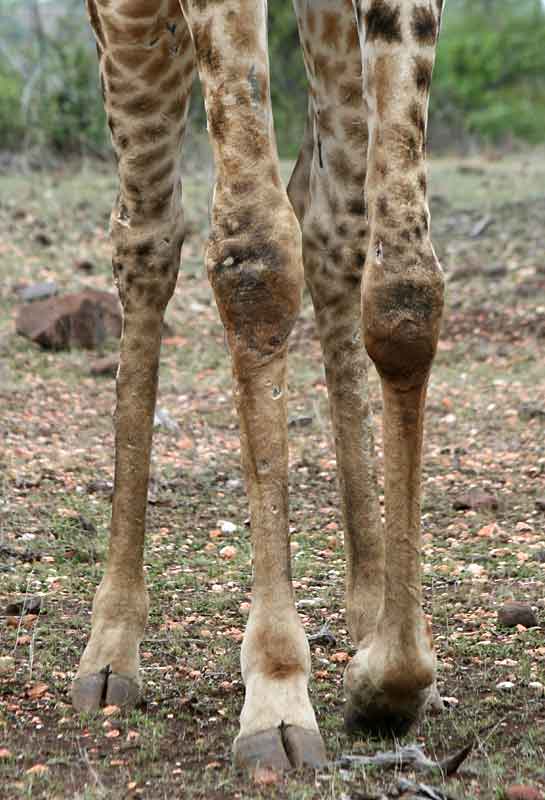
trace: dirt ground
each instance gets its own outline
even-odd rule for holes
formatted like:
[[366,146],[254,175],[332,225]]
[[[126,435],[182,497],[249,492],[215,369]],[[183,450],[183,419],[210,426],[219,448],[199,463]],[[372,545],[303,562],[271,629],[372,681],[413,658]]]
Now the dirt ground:
[[[278,798],[354,800],[390,797],[502,798],[510,783],[545,789],[545,643],[543,626],[502,628],[496,613],[511,598],[529,603],[545,625],[545,153],[514,156],[434,161],[430,166],[434,241],[446,272],[448,298],[444,329],[429,391],[425,454],[423,511],[425,603],[433,619],[444,713],[426,717],[400,744],[419,743],[430,757],[441,757],[473,742],[473,751],[456,775],[402,773],[445,794],[403,793],[400,772],[341,765],[342,754],[370,754],[393,747],[391,742],[348,738],[342,730],[342,673],[352,651],[343,616],[343,538],[326,392],[309,298],[292,339],[290,368],[291,506],[293,565],[300,613],[309,636],[327,624],[336,642],[313,644],[312,698],[332,763],[319,774],[294,774],[269,784],[234,772],[229,755],[244,694],[237,661],[250,595],[250,548],[228,353],[201,259],[207,222],[209,168],[192,169],[185,183],[188,234],[178,288],[167,314],[158,406],[174,424],[156,430],[145,567],[153,605],[142,652],[144,702],[133,713],[76,714],[67,693],[89,630],[91,599],[104,567],[113,467],[114,378],[89,376],[89,364],[98,354],[82,350],[48,352],[13,333],[20,285],[55,279],[63,293],[87,286],[111,290],[107,221],[115,190],[114,173],[90,163],[41,173],[10,169],[0,176],[0,393],[3,447],[0,453],[0,656],[0,798]],[[7,607],[26,596],[43,598],[39,615]],[[373,377],[373,402],[380,450],[380,395]],[[114,353],[118,342],[109,339],[103,352]]]

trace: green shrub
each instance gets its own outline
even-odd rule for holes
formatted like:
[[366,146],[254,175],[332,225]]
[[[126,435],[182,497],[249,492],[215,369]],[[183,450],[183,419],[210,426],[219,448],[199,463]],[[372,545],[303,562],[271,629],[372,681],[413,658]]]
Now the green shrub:
[[21,110],[21,99],[22,87],[20,78],[0,62],[0,125],[2,148],[8,150],[17,150],[25,137],[25,126]]

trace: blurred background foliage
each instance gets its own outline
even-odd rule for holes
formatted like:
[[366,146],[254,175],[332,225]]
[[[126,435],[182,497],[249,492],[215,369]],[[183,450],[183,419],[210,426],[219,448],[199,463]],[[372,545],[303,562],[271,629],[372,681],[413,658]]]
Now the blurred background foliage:
[[[459,151],[490,144],[536,143],[545,139],[545,6],[541,0],[447,0],[435,75],[430,116],[430,148]],[[13,151],[39,147],[67,154],[106,153],[109,147],[98,83],[95,47],[86,19],[83,0],[0,0],[0,149]],[[269,0],[272,91],[278,141],[282,156],[294,157],[301,139],[306,105],[306,86],[291,0]],[[192,115],[195,129],[205,121],[199,91],[196,86]]]

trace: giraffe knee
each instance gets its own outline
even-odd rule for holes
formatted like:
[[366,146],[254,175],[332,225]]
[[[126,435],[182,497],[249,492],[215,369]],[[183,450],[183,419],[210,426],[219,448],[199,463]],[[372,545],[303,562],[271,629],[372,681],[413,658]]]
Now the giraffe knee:
[[436,350],[443,308],[444,284],[442,271],[434,256],[431,268],[413,273],[409,271],[386,277],[379,265],[371,264],[365,271],[362,289],[362,308],[364,340],[367,351],[382,377],[401,388],[409,388],[423,383],[427,378]]
[[294,214],[286,198],[286,207],[265,215],[252,212],[230,214],[228,223],[221,225],[217,220],[208,245],[206,259],[208,274],[235,361],[241,360],[257,363],[267,360],[284,349],[300,309],[303,278],[300,230]]
[[181,248],[184,236],[183,220],[179,220],[177,224],[172,223],[159,226],[151,232],[136,225],[133,229],[118,220],[115,211],[112,217],[112,231],[113,253],[112,264],[114,280],[123,309],[127,311],[144,307],[163,313],[174,291],[179,268]]

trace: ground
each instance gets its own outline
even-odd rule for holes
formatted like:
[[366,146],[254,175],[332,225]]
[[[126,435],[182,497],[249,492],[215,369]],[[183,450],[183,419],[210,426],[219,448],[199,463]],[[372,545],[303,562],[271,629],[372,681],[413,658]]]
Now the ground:
[[[0,351],[0,396],[3,418],[0,488],[0,650],[8,659],[0,680],[0,798],[256,798],[260,797],[357,799],[392,796],[399,774],[370,768],[347,770],[334,765],[318,775],[291,775],[269,786],[270,774],[254,783],[231,768],[230,751],[244,695],[237,660],[250,597],[250,548],[228,353],[203,266],[202,253],[207,221],[209,169],[193,168],[185,183],[188,231],[178,289],[168,311],[158,405],[174,425],[160,427],[155,436],[145,564],[153,604],[142,655],[145,697],[142,706],[127,715],[110,708],[95,716],[74,713],[67,693],[89,630],[91,600],[104,566],[113,468],[113,378],[90,376],[88,351],[46,352],[13,333],[18,284],[55,279],[63,290],[111,287],[107,219],[115,191],[113,170],[90,163],[40,173],[9,169],[0,178]],[[541,153],[432,161],[430,168],[434,240],[446,271],[448,297],[444,328],[430,387],[425,454],[423,510],[425,605],[432,618],[439,661],[439,687],[449,706],[442,715],[426,717],[403,741],[421,743],[429,756],[443,756],[474,740],[474,751],[456,778],[426,780],[455,799],[500,798],[510,782],[545,788],[545,694],[545,640],[542,628],[501,628],[496,611],[509,598],[529,602],[545,624],[545,156]],[[350,740],[342,731],[342,674],[351,650],[343,610],[343,536],[325,384],[308,296],[291,344],[290,467],[293,568],[300,613],[309,636],[326,624],[336,640],[313,644],[312,697],[332,762],[347,753],[372,753],[392,746],[384,741]],[[6,614],[7,604],[26,595],[44,597],[40,615]],[[372,377],[373,406],[379,431],[380,403],[377,379]],[[81,271],[81,261],[90,262],[91,274]]]

